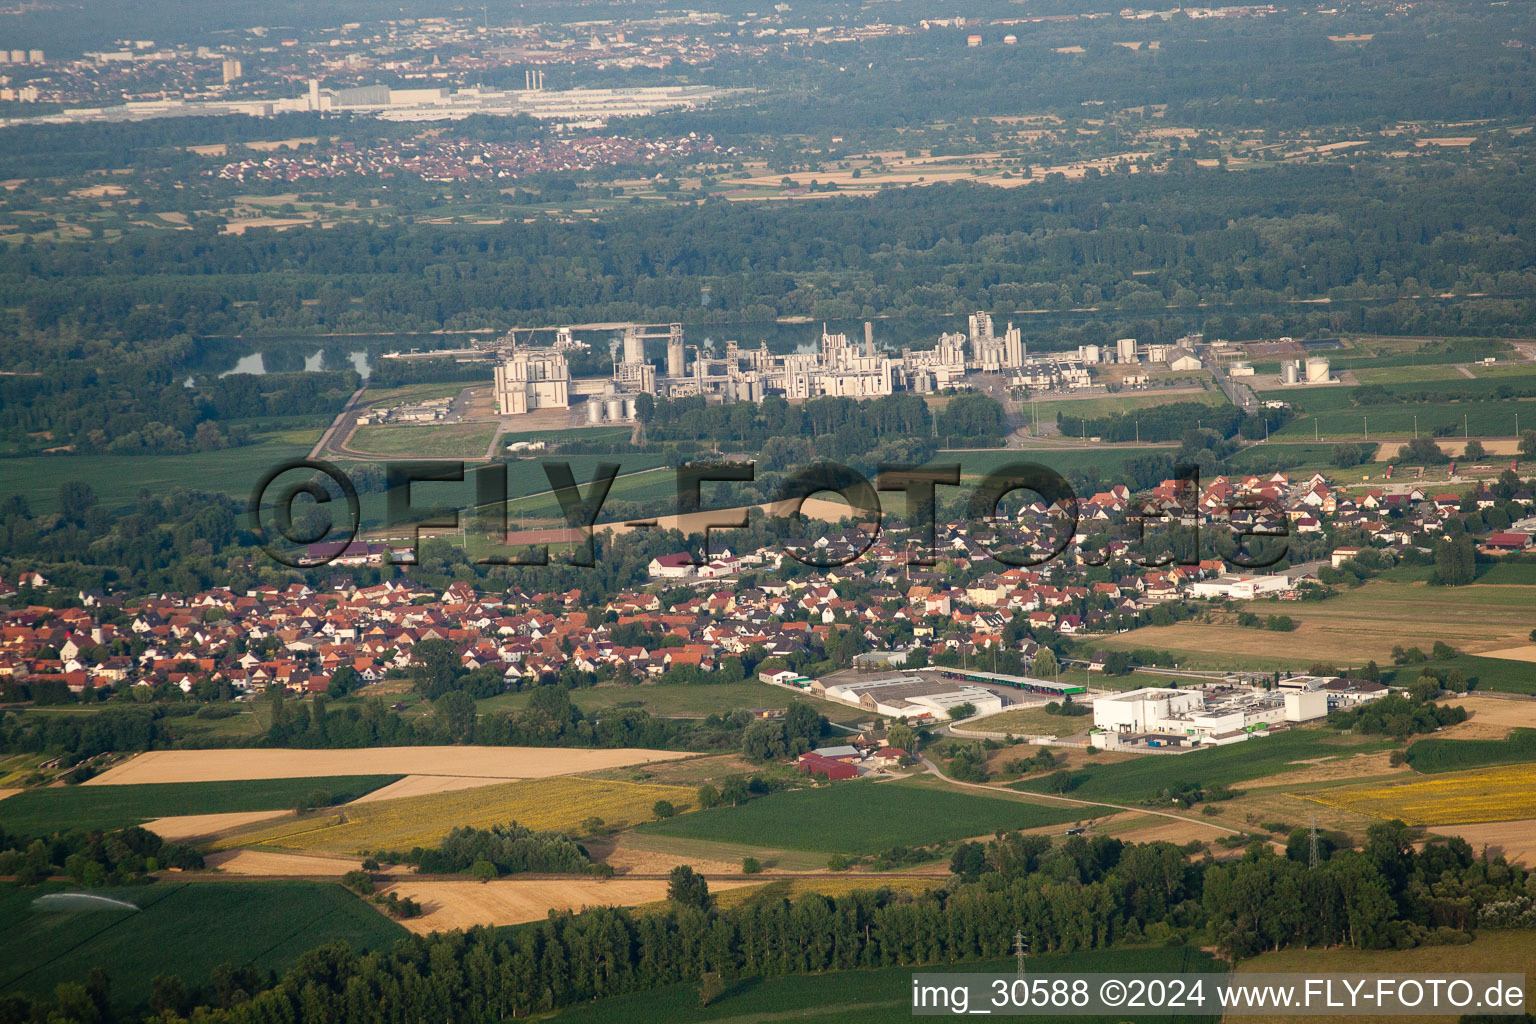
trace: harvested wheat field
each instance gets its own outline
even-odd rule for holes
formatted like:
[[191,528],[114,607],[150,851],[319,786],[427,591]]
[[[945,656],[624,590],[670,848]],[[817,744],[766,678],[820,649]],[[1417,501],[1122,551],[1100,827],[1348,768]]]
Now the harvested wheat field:
[[1536,764],[1521,764],[1443,774],[1409,783],[1338,788],[1305,795],[1306,799],[1388,820],[1396,818],[1410,825],[1429,825],[1500,822],[1536,817]]
[[1154,816],[1146,816],[1138,819],[1145,824],[1137,824],[1137,820],[1131,820],[1109,830],[1115,837],[1126,841],[1138,843],[1168,842],[1176,844],[1183,844],[1195,840],[1210,842],[1231,834],[1230,829],[1244,827],[1241,822],[1225,822],[1217,818],[1209,825],[1202,822],[1171,819]]
[[215,813],[194,815],[168,816],[146,822],[143,827],[169,842],[184,842],[212,837],[240,828],[276,818],[293,815],[289,810],[269,810],[264,811]]
[[1465,695],[1447,699],[1444,703],[1463,706],[1471,716],[1467,721],[1444,728],[1437,735],[1442,738],[1465,739],[1505,739],[1514,728],[1536,728],[1536,701],[1523,701]]
[[395,799],[450,792],[503,783],[508,780],[491,777],[477,776],[408,775],[394,783],[368,793],[351,802],[353,805]]
[[[405,881],[392,884],[383,891],[414,899],[424,907],[422,917],[400,921],[405,927],[419,934],[484,925],[510,925],[541,920],[552,910],[562,911],[605,906],[635,906],[665,899],[668,883],[664,880],[574,880],[546,881],[506,879],[484,883],[469,881]],[[710,890],[718,892],[754,883],[750,882],[710,881]]]
[[480,777],[503,780],[547,777],[692,756],[686,752],[626,748],[598,750],[520,747],[443,746],[439,747],[391,747],[326,750],[253,749],[220,750],[171,750],[146,752],[88,781],[82,785],[115,785],[141,783],[194,782],[380,774]]
[[[1102,645],[1115,648],[1151,648],[1231,659],[1233,652],[1270,666],[1319,660],[1340,665],[1359,665],[1368,659],[1390,662],[1392,649],[1409,637],[1419,638],[1426,648],[1437,639],[1469,653],[1506,648],[1526,639],[1536,616],[1536,588],[1477,584],[1453,589],[1456,593],[1438,593],[1421,584],[1375,581],[1322,602],[1293,602],[1283,611],[1298,624],[1293,632],[1275,633],[1237,626],[1235,617],[1217,623],[1183,622],[1168,626],[1145,626],[1102,640]],[[1275,608],[1263,601],[1235,606],[1269,615]]]
[[1529,867],[1536,866],[1536,818],[1511,821],[1488,823],[1438,826],[1432,830],[1438,834],[1461,837],[1471,844],[1474,850],[1480,853],[1485,846],[1492,852],[1499,852],[1512,862],[1519,862]]
[[24,790],[15,788],[10,788],[8,789],[0,789],[0,800],[3,800]]
[[371,803],[346,805],[336,811],[301,817],[270,827],[258,827],[226,838],[218,845],[225,848],[253,845],[289,851],[344,855],[373,850],[407,851],[417,846],[433,846],[457,826],[484,828],[515,822],[536,831],[557,831],[580,836],[593,830],[587,823],[600,820],[602,829],[619,828],[654,819],[653,806],[659,800],[669,801],[680,812],[693,806],[697,792],[691,788],[580,778],[548,778]]
[[1529,644],[1520,646],[1489,651],[1479,652],[1479,657],[1532,663],[1536,663],[1536,644]]
[[1282,784],[1288,786],[1306,783],[1328,782],[1353,779],[1362,780],[1384,776],[1412,774],[1412,769],[1406,765],[1394,766],[1390,764],[1391,751],[1380,751],[1372,753],[1359,753],[1345,758],[1321,758],[1314,762],[1294,762],[1286,766],[1283,774],[1263,776],[1234,784],[1234,788],[1241,788]]
[[233,850],[208,855],[205,859],[208,867],[236,875],[300,877],[321,876],[342,876],[347,872],[361,867],[361,860],[247,850]]
[[593,849],[593,855],[614,869],[616,875],[639,874],[665,874],[682,863],[703,874],[729,874],[741,871],[740,863],[704,857],[655,852],[626,846],[622,837],[613,848],[604,854]]

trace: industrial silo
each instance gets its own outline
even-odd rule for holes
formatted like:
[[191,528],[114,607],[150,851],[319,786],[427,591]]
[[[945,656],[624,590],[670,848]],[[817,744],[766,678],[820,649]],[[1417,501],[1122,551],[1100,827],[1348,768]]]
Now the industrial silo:
[[1299,383],[1299,367],[1297,361],[1287,361],[1282,364],[1282,373],[1281,375],[1282,383],[1290,385]]

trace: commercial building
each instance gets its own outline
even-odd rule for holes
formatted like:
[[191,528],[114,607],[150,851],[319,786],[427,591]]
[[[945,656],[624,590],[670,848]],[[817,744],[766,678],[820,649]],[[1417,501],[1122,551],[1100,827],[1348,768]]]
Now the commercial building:
[[1202,691],[1171,688],[1143,688],[1126,693],[1099,697],[1093,704],[1095,728],[1103,731],[1103,743],[1110,748],[1155,748],[1218,745],[1241,742],[1272,727],[1296,724],[1324,717],[1331,706],[1327,693],[1319,689],[1295,689],[1280,691],[1247,690],[1208,699]]
[[1288,592],[1294,588],[1294,581],[1284,574],[1264,575],[1246,575],[1224,574],[1212,580],[1194,582],[1191,587],[1192,596],[1199,598],[1226,598],[1236,600],[1250,600],[1263,596]]

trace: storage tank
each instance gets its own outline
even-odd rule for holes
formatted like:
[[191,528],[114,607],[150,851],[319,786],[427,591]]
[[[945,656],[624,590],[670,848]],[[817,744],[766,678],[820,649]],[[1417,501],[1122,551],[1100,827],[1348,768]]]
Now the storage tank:
[[1299,380],[1299,371],[1298,364],[1293,361],[1287,361],[1282,366],[1282,382],[1286,384],[1296,384]]
[[1306,378],[1308,382],[1327,382],[1330,378],[1330,361],[1325,357],[1313,357],[1306,360]]
[[618,422],[622,420],[624,404],[622,399],[616,397],[610,398],[606,402],[606,413],[607,419],[611,422]]
[[636,399],[633,397],[626,397],[623,401],[624,417],[627,421],[631,421],[636,418],[637,408]]
[[586,404],[586,419],[589,424],[597,424],[601,422],[603,410],[600,402],[594,398],[589,398]]
[[1085,345],[1083,348],[1083,362],[1090,364],[1096,364],[1100,362],[1100,349],[1098,345]]

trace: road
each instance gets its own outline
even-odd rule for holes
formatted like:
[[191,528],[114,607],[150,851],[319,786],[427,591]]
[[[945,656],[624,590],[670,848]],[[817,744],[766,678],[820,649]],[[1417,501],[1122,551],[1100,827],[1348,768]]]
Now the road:
[[350,428],[353,416],[353,410],[367,389],[366,383],[352,394],[331,424],[323,434],[309,454],[309,459],[314,460],[321,458],[333,439],[343,427]]
[[[1248,835],[1245,831],[1219,824],[1208,818],[1199,818],[1150,808],[1115,804],[1100,800],[1085,800],[1032,792],[1026,795],[1031,797],[1084,807],[1108,807],[1132,813],[1154,815],[1218,830],[1233,835]],[[936,776],[941,780],[952,785],[985,791],[995,796],[1006,793],[1011,794],[1017,791],[1001,790],[995,786],[959,781],[946,776],[936,764],[924,757],[922,761],[928,772]],[[1274,840],[1265,840],[1278,851],[1284,852],[1284,845]]]

